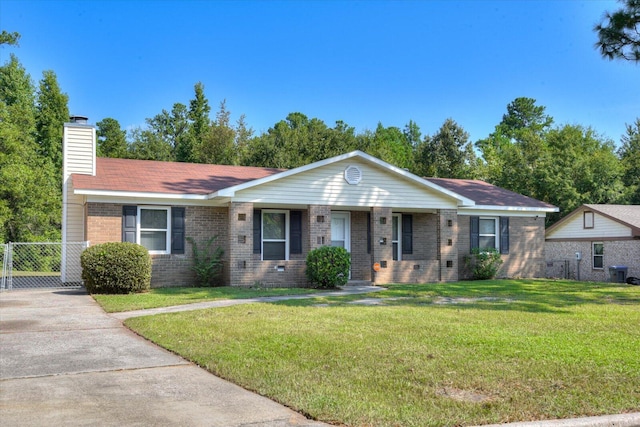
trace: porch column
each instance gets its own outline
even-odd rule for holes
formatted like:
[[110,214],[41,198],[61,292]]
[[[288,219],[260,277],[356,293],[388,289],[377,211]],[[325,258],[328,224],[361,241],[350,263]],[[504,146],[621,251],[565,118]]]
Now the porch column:
[[226,247],[227,258],[229,261],[229,285],[244,286],[253,284],[253,263],[252,259],[253,251],[253,203],[237,202],[231,202],[229,206],[228,229],[228,241]]
[[393,259],[392,228],[392,209],[385,207],[373,207],[371,213],[371,247],[372,263],[380,263],[381,267],[380,271],[373,273],[373,282],[377,284],[383,284],[393,282],[393,271],[392,267]]
[[309,224],[308,228],[309,232],[309,249],[310,251],[319,247],[331,245],[331,207],[327,205],[308,205],[308,211],[309,213],[308,218]]
[[457,211],[443,209],[438,211],[438,257],[440,264],[440,281],[450,282],[458,280],[458,270],[459,266],[458,251],[459,242],[458,237],[459,232]]

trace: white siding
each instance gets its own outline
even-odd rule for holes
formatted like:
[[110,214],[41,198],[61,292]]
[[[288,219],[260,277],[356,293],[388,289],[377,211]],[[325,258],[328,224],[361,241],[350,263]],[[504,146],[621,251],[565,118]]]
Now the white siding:
[[96,141],[95,132],[95,128],[91,126],[75,126],[71,124],[66,124],[64,130],[64,136],[63,149],[64,159],[65,179],[69,174],[78,173],[90,175],[95,175],[95,145]]
[[564,239],[587,238],[597,239],[606,238],[611,238],[628,237],[632,236],[632,232],[630,228],[613,220],[594,212],[594,227],[589,229],[584,228],[583,212],[578,212],[576,215],[560,227],[547,235],[547,239]]
[[[239,191],[235,194],[234,201],[260,203],[287,204],[321,204],[333,206],[356,207],[383,207],[429,209],[457,209],[457,201],[419,184],[357,159],[348,159],[304,172],[258,186]],[[358,166],[362,172],[362,181],[356,185],[349,185],[344,178],[344,172],[347,167],[353,165]]]

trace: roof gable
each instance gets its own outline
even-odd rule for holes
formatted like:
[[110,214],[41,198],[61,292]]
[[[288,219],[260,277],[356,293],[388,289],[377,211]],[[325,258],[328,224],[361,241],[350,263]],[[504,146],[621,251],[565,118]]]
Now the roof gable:
[[[546,235],[548,239],[569,238],[593,238],[630,237],[640,237],[640,205],[584,204],[554,224],[547,228]],[[595,216],[593,226],[588,228],[584,226],[583,219],[585,212],[593,212]]]

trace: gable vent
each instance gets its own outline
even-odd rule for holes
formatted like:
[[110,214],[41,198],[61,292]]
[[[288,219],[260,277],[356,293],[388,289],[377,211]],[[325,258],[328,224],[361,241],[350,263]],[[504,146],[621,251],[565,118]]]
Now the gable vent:
[[362,172],[360,168],[356,166],[348,166],[344,172],[344,178],[347,183],[351,185],[356,185],[360,183],[362,179]]

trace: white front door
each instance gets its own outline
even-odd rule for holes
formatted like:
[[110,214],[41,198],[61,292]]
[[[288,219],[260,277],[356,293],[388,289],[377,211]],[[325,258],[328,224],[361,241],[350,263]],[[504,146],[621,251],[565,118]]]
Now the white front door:
[[[331,246],[336,246],[345,248],[349,252],[351,252],[350,247],[350,212],[331,212]],[[351,279],[351,270],[349,273],[349,279]]]
[[350,212],[331,212],[331,245],[345,248],[350,253]]

